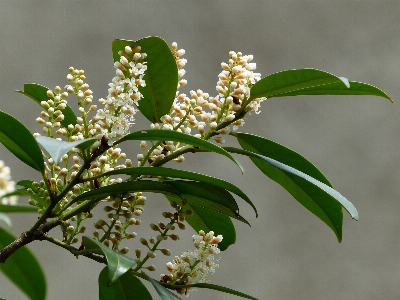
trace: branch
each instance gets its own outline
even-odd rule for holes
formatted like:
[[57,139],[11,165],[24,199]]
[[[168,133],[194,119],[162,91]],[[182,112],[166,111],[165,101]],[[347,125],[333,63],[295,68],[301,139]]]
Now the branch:
[[30,243],[35,240],[41,240],[45,239],[45,234],[53,228],[61,224],[61,221],[57,220],[53,220],[50,222],[46,223],[39,226],[39,228],[32,232],[30,230],[22,233],[19,238],[18,238],[10,244],[1,250],[0,251],[0,263],[5,263],[8,258],[16,251],[22,247]]

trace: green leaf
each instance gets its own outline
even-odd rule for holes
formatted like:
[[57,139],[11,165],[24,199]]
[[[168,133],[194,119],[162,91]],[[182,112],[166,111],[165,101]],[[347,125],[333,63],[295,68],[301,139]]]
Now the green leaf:
[[251,88],[250,95],[250,99],[265,97],[267,98],[291,96],[306,95],[370,95],[383,97],[392,101],[390,97],[381,90],[371,85],[363,83],[351,81],[349,82],[345,77],[338,77],[327,72],[313,69],[299,69],[297,70],[288,70],[275,73],[268,76],[260,80]]
[[116,280],[116,282],[110,286],[108,284],[108,272],[106,266],[99,275],[98,283],[99,285],[99,299],[102,300],[152,300],[151,295],[147,289],[139,279],[130,272],[127,272]]
[[214,290],[218,291],[223,292],[241,297],[247,299],[258,300],[258,299],[251,296],[235,290],[225,287],[211,284],[205,283],[198,283],[190,285],[192,287],[205,288]]
[[244,218],[239,215],[239,209],[235,200],[229,192],[225,190],[212,185],[201,182],[197,182],[173,180],[167,180],[169,181],[164,181],[164,183],[171,186],[180,192],[180,197],[186,200],[191,204],[194,204],[202,207],[236,219],[241,221],[247,224],[249,224]]
[[52,158],[56,165],[61,162],[62,156],[66,154],[70,150],[75,147],[84,150],[91,146],[91,145],[98,140],[96,138],[92,138],[70,142],[61,141],[56,139],[43,136],[37,136],[36,139],[39,144],[47,151]]
[[135,167],[131,168],[119,169],[104,173],[102,176],[108,176],[120,174],[139,175],[143,175],[158,176],[176,178],[192,180],[203,182],[225,189],[234,193],[239,196],[252,206],[258,217],[256,208],[247,195],[243,193],[240,189],[231,183],[218,178],[197,173],[193,172],[175,169],[170,168],[152,167]]
[[5,213],[0,213],[0,221],[2,221],[7,224],[9,228],[12,228],[12,222],[8,215],[4,214]]
[[152,284],[162,300],[180,300],[182,299],[168,289],[167,289],[156,281],[154,280],[145,273],[143,272],[141,272],[143,276],[147,278]]
[[[218,244],[218,248],[222,251],[226,250],[228,247],[236,242],[236,233],[235,228],[230,217],[199,206],[192,203],[187,203],[184,209],[189,209],[192,211],[192,215],[184,217],[187,222],[194,230],[197,234],[201,229],[207,233],[214,230],[215,235],[221,234],[223,238],[222,242]],[[181,205],[181,199],[170,195],[165,195],[169,201],[174,201]]]
[[44,162],[43,158],[42,153],[34,137],[25,126],[13,117],[1,111],[0,112],[0,142],[11,152],[22,161],[36,170],[42,173],[44,172]]
[[[32,300],[44,300],[46,295],[46,280],[42,268],[34,256],[28,248],[24,246],[11,255],[4,264],[0,264],[0,270],[21,290]],[[13,235],[0,227],[0,249],[2,249],[11,243],[16,239]]]
[[[338,192],[329,186],[300,171],[293,168],[268,157],[252,152],[245,150],[229,147],[225,148],[231,152],[249,156],[260,170],[269,177],[280,184],[283,187],[297,200],[304,206],[329,226],[334,231],[340,243],[342,236],[342,211],[340,205],[344,207],[349,212],[353,219],[358,219],[358,213],[354,206],[343,196]],[[320,200],[325,198],[326,202]]]
[[100,254],[104,254],[107,260],[108,266],[108,278],[107,285],[110,286],[116,282],[118,278],[128,271],[131,268],[137,264],[136,260],[133,259],[112,250],[98,241],[83,235],[82,239],[86,250],[91,250],[96,253]]
[[6,205],[0,204],[0,212],[4,212],[11,213],[15,212],[20,213],[29,212],[33,212],[37,213],[39,208],[28,205],[23,205],[19,204],[13,205]]
[[124,52],[125,47],[128,46],[134,48],[140,45],[142,53],[148,54],[145,60],[147,64],[147,69],[143,78],[146,83],[145,87],[139,86],[139,91],[145,96],[139,102],[139,109],[146,118],[152,123],[159,122],[161,117],[169,112],[174,100],[178,82],[178,71],[175,59],[167,43],[163,39],[153,36],[136,41],[122,40],[114,40],[112,46],[113,58],[115,62],[120,60],[119,50]]
[[227,157],[237,164],[243,173],[244,171],[242,167],[239,162],[234,159],[229,153],[222,148],[216,145],[204,140],[195,137],[190,135],[174,131],[166,130],[143,130],[131,133],[130,133],[114,143],[116,145],[127,140],[132,140],[171,141],[175,141],[201,148],[201,149],[221,154]]
[[[35,83],[28,83],[24,85],[24,91],[18,90],[15,91],[26,96],[32,99],[41,106],[41,101],[46,101],[50,99],[47,95],[47,91],[50,89],[46,87]],[[67,105],[66,107],[62,112],[64,116],[64,120],[60,122],[62,127],[67,128],[69,124],[73,125],[77,124],[77,118],[75,114],[71,108]]]
[[171,186],[163,183],[151,181],[141,180],[142,181],[124,182],[120,183],[102,187],[97,189],[91,190],[80,195],[72,201],[74,202],[96,198],[104,198],[113,195],[129,192],[153,192],[157,193],[178,194],[178,196],[180,192]]

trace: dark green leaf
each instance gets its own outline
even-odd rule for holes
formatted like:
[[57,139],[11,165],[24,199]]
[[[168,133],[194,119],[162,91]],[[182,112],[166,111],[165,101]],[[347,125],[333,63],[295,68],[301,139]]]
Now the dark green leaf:
[[180,192],[180,197],[186,200],[191,204],[194,204],[202,207],[228,216],[239,220],[247,224],[249,224],[244,218],[239,215],[239,210],[237,204],[235,200],[229,192],[225,190],[212,185],[201,182],[180,181],[176,180],[174,181],[165,181],[163,182],[173,187]]
[[97,198],[104,198],[113,195],[129,192],[151,192],[160,193],[175,194],[179,194],[180,192],[171,186],[159,182],[140,180],[142,181],[125,182],[111,185],[92,190],[84,193],[75,198],[73,202]]
[[[46,283],[44,274],[40,265],[34,256],[28,248],[24,246],[11,255],[4,264],[0,264],[0,270],[32,300],[44,300],[46,295]],[[13,235],[0,227],[0,249],[2,249],[11,243],[16,239]]]
[[109,176],[119,174],[142,175],[158,176],[176,178],[192,180],[203,182],[225,189],[234,193],[242,198],[251,205],[258,216],[257,211],[255,207],[249,198],[237,187],[231,183],[218,178],[197,173],[181,170],[169,168],[165,168],[157,167],[159,168],[149,167],[137,167],[131,168],[119,169],[104,173],[102,176]]
[[239,162],[234,159],[229,153],[222,148],[216,145],[204,140],[195,137],[190,135],[174,131],[166,130],[143,130],[134,132],[127,135],[114,143],[116,145],[124,141],[129,140],[135,140],[168,141],[175,141],[183,143],[209,151],[218,153],[223,155],[227,157],[237,164],[243,173],[243,169]]
[[91,145],[98,140],[96,138],[92,138],[70,142],[61,141],[56,139],[43,136],[37,136],[36,139],[39,144],[47,151],[52,158],[56,165],[61,161],[63,155],[64,155],[70,150],[75,147],[80,149],[84,150],[91,146]]
[[205,283],[196,283],[196,284],[189,285],[193,287],[212,289],[213,290],[214,290],[238,296],[243,298],[255,300],[259,300],[258,299],[251,296],[238,291],[232,290],[232,289],[221,286]]
[[8,215],[4,214],[5,213],[0,213],[0,221],[2,221],[7,224],[9,228],[12,228],[12,222]]
[[[329,186],[300,171],[288,166],[268,157],[252,152],[245,150],[228,147],[225,148],[231,152],[246,155],[250,157],[256,165],[262,172],[285,188],[292,196],[324,222],[332,229],[338,238],[340,243],[342,235],[342,211],[340,205],[346,209],[354,219],[358,220],[358,213],[354,206],[344,197],[338,192]],[[326,202],[320,201],[325,198]]]
[[44,162],[43,158],[42,153],[35,139],[26,127],[13,117],[1,111],[0,112],[0,142],[11,152],[22,161],[33,168],[43,173],[44,171]]
[[0,204],[0,212],[5,212],[10,213],[15,212],[19,213],[24,212],[38,212],[38,208],[28,205],[19,205],[21,204],[13,205],[6,205]]
[[146,118],[152,123],[159,122],[161,117],[169,112],[174,100],[178,82],[178,71],[175,60],[167,43],[163,39],[153,36],[136,41],[120,40],[113,40],[112,49],[114,62],[120,60],[119,50],[124,52],[125,47],[128,46],[134,48],[140,45],[142,53],[148,54],[145,60],[147,64],[147,69],[143,78],[146,83],[146,87],[139,87],[139,91],[143,94],[144,98],[139,101],[139,109]]
[[112,250],[98,241],[83,235],[82,239],[86,250],[93,250],[93,252],[100,254],[104,254],[107,260],[108,266],[108,278],[107,285],[110,286],[116,282],[118,278],[128,271],[131,268],[136,265],[136,260],[133,259]]
[[300,69],[298,70],[287,70],[272,74],[262,79],[251,88],[250,97],[252,99],[264,97],[268,98],[279,97],[305,95],[370,95],[383,97],[392,101],[388,95],[379,89],[371,85],[352,81],[349,82],[346,78],[336,76],[327,72],[313,69]]
[[110,286],[108,284],[108,272],[106,266],[99,275],[98,283],[99,285],[99,299],[102,300],[152,300],[151,296],[147,289],[139,279],[130,272],[126,273],[117,279],[115,283]]
[[[28,83],[24,85],[24,91],[16,90],[16,92],[20,93],[32,99],[37,103],[40,105],[41,101],[46,101],[50,99],[47,95],[47,91],[50,89],[46,87],[35,83]],[[62,112],[64,116],[64,120],[60,122],[62,126],[62,127],[67,128],[69,124],[73,125],[77,124],[77,118],[72,109],[67,105],[65,109]]]
[[[207,233],[214,230],[215,235],[221,234],[223,238],[222,242],[218,244],[218,248],[222,251],[226,250],[228,247],[236,242],[236,231],[231,219],[227,216],[202,207],[197,205],[188,203],[185,207],[185,209],[189,209],[192,211],[192,215],[184,217],[187,222],[194,230],[197,234],[201,229]],[[181,199],[170,195],[165,195],[169,201],[174,201],[181,205]]]
[[156,281],[154,280],[145,273],[143,272],[141,272],[152,284],[156,290],[162,300],[180,300],[182,299],[169,290],[164,287]]

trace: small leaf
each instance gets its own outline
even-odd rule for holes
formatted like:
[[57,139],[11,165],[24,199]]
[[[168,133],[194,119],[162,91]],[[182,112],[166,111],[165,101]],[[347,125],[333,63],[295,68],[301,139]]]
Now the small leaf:
[[[24,246],[11,255],[4,264],[0,264],[0,270],[21,290],[32,300],[44,300],[46,295],[46,280],[42,268],[34,256],[28,248]],[[17,239],[13,235],[0,227],[0,249],[2,249]]]
[[234,159],[229,153],[222,148],[216,145],[204,140],[194,137],[190,135],[174,131],[166,130],[142,130],[140,131],[134,132],[127,135],[114,143],[116,145],[124,141],[128,140],[132,140],[171,141],[175,141],[183,143],[209,151],[218,153],[223,155],[227,157],[237,164],[243,173],[244,171],[242,167],[239,162]]
[[93,252],[100,254],[104,254],[107,260],[108,266],[108,280],[107,285],[110,286],[116,282],[118,278],[119,278],[131,268],[136,265],[137,261],[133,259],[112,250],[98,241],[83,235],[82,240],[84,243],[86,250],[93,250]]
[[139,175],[143,175],[158,176],[176,178],[192,180],[203,182],[225,189],[234,193],[239,196],[252,206],[258,217],[256,208],[247,195],[243,193],[240,189],[231,183],[218,178],[213,177],[193,172],[169,168],[153,167],[134,167],[132,168],[119,169],[108,172],[102,174],[102,176],[108,176],[120,174]]
[[55,164],[59,164],[63,156],[70,150],[74,147],[79,149],[84,150],[91,146],[98,139],[92,138],[70,142],[61,141],[56,139],[43,136],[37,136],[36,139],[39,144],[47,151],[52,158]]
[[7,224],[9,228],[12,228],[12,222],[8,215],[4,214],[5,213],[0,213],[0,221],[2,221]]
[[4,212],[11,213],[15,212],[20,213],[29,212],[33,212],[37,213],[39,208],[28,205],[17,204],[15,205],[6,205],[0,204],[0,212]]
[[[201,230],[206,232],[214,231],[215,235],[221,234],[223,236],[223,240],[218,244],[218,248],[222,251],[226,250],[228,247],[236,242],[236,233],[235,228],[230,217],[213,211],[191,203],[186,203],[185,209],[191,210],[192,214],[184,218],[187,222],[194,230],[197,234]],[[174,201],[181,205],[181,199],[170,195],[165,195],[169,201]]]
[[229,192],[224,189],[219,188],[202,182],[196,182],[173,180],[164,181],[164,183],[173,187],[180,192],[180,197],[186,200],[191,204],[194,204],[213,211],[223,214],[241,221],[247,224],[249,224],[243,217],[239,215],[239,209],[235,200]]
[[0,142],[11,152],[22,161],[36,170],[42,173],[44,172],[44,162],[43,158],[42,153],[34,137],[25,126],[13,117],[1,111],[0,112]]
[[[41,106],[41,101],[46,101],[50,99],[47,95],[47,91],[50,89],[46,87],[35,83],[28,83],[24,85],[24,91],[17,90],[15,91],[26,96],[32,99]],[[75,114],[71,108],[67,105],[66,107],[62,112],[64,116],[64,120],[60,122],[62,127],[67,128],[69,124],[73,125],[77,124],[77,118]]]
[[181,298],[163,286],[143,272],[141,272],[152,284],[162,300],[181,300]]
[[379,89],[371,85],[352,81],[349,82],[347,78],[336,76],[327,72],[313,69],[300,69],[296,70],[288,70],[275,73],[264,78],[259,81],[251,88],[250,95],[250,99],[265,97],[267,98],[291,96],[306,95],[370,95],[383,97],[392,101],[388,95]]
[[127,272],[116,280],[116,282],[110,286],[108,284],[108,272],[106,266],[101,272],[98,279],[99,289],[99,299],[102,300],[152,300],[151,295],[147,289],[140,280],[130,272]]
[[152,36],[137,41],[121,40],[114,40],[112,46],[113,58],[115,62],[120,60],[119,51],[123,51],[127,45],[133,48],[141,46],[141,53],[148,54],[145,60],[147,64],[147,69],[143,78],[147,86],[143,87],[139,86],[139,91],[145,96],[139,102],[139,109],[144,116],[152,123],[159,122],[161,117],[168,114],[173,103],[178,83],[178,71],[175,59],[167,43],[162,39],[156,36]]
[[33,188],[33,181],[31,180],[21,180],[17,182],[17,185],[22,186],[26,188]]

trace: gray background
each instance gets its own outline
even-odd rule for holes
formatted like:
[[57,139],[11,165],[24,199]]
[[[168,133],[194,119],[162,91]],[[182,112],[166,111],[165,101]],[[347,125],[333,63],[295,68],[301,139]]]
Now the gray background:
[[[174,41],[186,50],[188,90],[201,88],[213,95],[221,62],[227,60],[228,51],[232,50],[254,55],[258,70],[264,76],[280,70],[309,67],[321,69],[353,80],[370,83],[383,89],[395,100],[395,104],[378,97],[300,97],[273,99],[263,103],[261,114],[247,117],[243,130],[270,138],[302,154],[323,171],[337,189],[357,206],[360,216],[358,223],[345,214],[343,241],[340,245],[331,230],[294,200],[279,186],[264,176],[244,158],[240,157],[247,172],[243,177],[234,165],[215,155],[189,157],[183,167],[223,178],[239,185],[257,205],[261,217],[256,219],[250,208],[243,203],[241,212],[252,224],[251,228],[236,222],[238,242],[221,255],[221,266],[211,282],[245,292],[261,299],[400,299],[400,229],[399,211],[400,179],[398,150],[400,54],[400,8],[397,1],[83,1],[4,1],[0,2],[0,109],[18,118],[33,131],[41,130],[34,122],[41,109],[27,98],[13,92],[27,82],[36,82],[52,88],[65,85],[69,66],[84,69],[96,100],[106,95],[108,83],[113,76],[111,43],[114,38],[137,39],[151,35],[162,36],[169,44]],[[97,299],[97,275],[103,267],[85,258],[77,259],[63,250],[46,242],[36,242],[29,246],[42,262],[49,282],[48,299]],[[11,167],[14,181],[38,176],[33,170],[18,161],[1,146],[0,157]],[[27,299],[18,291],[0,274],[0,296],[9,299]],[[18,235],[35,221],[36,215],[13,215],[14,225],[13,232]],[[212,292],[193,292],[190,299],[236,299],[236,296]],[[155,209],[152,221],[157,221],[163,199],[149,197],[148,210]],[[170,246],[176,255],[190,247],[190,242],[182,236],[181,247]],[[163,265],[168,259],[162,258],[155,275],[165,271]],[[139,118],[136,130],[149,126]],[[137,148],[127,150],[128,155],[136,155]],[[193,233],[187,230],[186,237]]]

